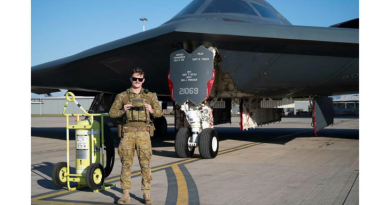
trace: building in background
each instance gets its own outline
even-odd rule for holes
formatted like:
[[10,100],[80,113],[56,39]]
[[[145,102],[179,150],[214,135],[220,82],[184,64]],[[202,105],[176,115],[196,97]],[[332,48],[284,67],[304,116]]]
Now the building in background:
[[294,115],[311,115],[310,103],[307,99],[307,101],[295,101],[294,104],[295,105],[294,108]]
[[[64,96],[60,97],[52,97],[36,98],[32,98],[31,101],[31,114],[38,115],[43,114],[41,115],[54,114],[62,114],[63,109],[66,102],[66,100]],[[76,100],[80,103],[83,108],[87,110],[89,109],[95,97],[91,96],[92,97],[76,96]],[[66,113],[81,114],[82,114],[82,112],[80,108],[79,108],[72,102],[73,103],[69,103],[67,108]],[[164,110],[165,114],[172,114],[173,107],[173,103],[172,102],[168,102],[168,109]],[[160,100],[160,102],[159,101],[161,107],[162,104]]]
[[[31,114],[62,114],[63,109],[66,102],[66,100],[64,96],[62,97],[52,97],[36,98],[32,98],[31,101]],[[94,99],[94,97],[88,97],[76,96],[77,101],[78,101],[85,110],[89,109]],[[66,113],[73,113],[82,114],[82,111],[76,106],[74,102],[70,103],[69,102]]]
[[338,115],[358,115],[359,113],[359,95],[346,95],[344,96],[339,97],[341,98],[335,99],[333,100],[334,104],[335,114]]

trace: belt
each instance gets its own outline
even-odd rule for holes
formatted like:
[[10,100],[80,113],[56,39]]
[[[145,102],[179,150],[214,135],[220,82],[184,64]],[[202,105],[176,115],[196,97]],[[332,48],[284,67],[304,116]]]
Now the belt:
[[131,132],[138,132],[145,131],[149,131],[149,127],[129,127],[125,126],[123,127],[123,131],[124,133]]

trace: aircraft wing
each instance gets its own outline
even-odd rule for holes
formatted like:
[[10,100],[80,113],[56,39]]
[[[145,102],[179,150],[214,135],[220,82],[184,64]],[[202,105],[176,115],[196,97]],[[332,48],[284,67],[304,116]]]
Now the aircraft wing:
[[[301,95],[316,94],[314,88],[320,86],[315,83],[311,85],[312,80],[317,81],[319,77],[325,84],[330,81],[341,72],[350,69],[358,69],[359,47],[359,29],[354,29],[327,27],[312,27],[287,25],[257,24],[241,21],[234,21],[227,19],[220,21],[213,20],[186,19],[179,21],[168,22],[159,27],[102,45],[65,58],[32,67],[32,93],[37,89],[65,89],[77,91],[115,93],[119,93],[130,86],[129,78],[132,68],[141,67],[146,73],[145,87],[162,95],[169,95],[167,75],[169,70],[170,54],[176,50],[184,48],[191,51],[200,45],[216,47],[220,52],[222,60],[222,69],[230,74],[240,91],[255,94],[271,94],[275,90],[275,95],[284,95],[299,90]],[[262,82],[249,86],[241,81],[244,75],[239,74],[249,68],[255,73],[269,69],[263,67],[268,64],[277,64],[279,70],[286,70],[292,74],[296,69],[298,75],[306,74],[304,78],[282,81],[282,86],[274,85],[278,75],[273,81],[271,76],[264,78],[264,73],[258,74],[259,78],[254,80]],[[307,66],[302,70],[298,67],[294,68],[289,61],[297,61],[296,65],[302,66],[302,59],[310,59]],[[237,54],[250,55],[250,64],[244,65],[242,56]],[[358,81],[349,88],[346,92],[358,91]],[[265,92],[260,92],[259,87],[270,88]],[[325,94],[334,94],[333,90],[327,90]],[[284,87],[279,89],[272,89],[271,86]],[[318,73],[323,73],[327,75],[320,77]],[[316,68],[315,73],[309,71]],[[334,63],[325,63],[329,61],[334,61]],[[238,62],[241,66],[235,67]],[[302,94],[302,89],[307,90]],[[308,78],[308,82],[303,81]],[[268,87],[263,85],[273,85]]]

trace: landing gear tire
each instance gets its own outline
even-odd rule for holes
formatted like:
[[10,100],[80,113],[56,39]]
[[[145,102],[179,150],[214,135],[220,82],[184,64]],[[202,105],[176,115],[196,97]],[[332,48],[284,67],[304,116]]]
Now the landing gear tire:
[[52,172],[52,180],[55,186],[59,188],[62,188],[66,186],[66,179],[65,175],[67,171],[67,163],[65,162],[60,162],[56,164],[55,165]]
[[153,119],[155,127],[156,127],[156,135],[159,136],[166,136],[167,134],[167,121],[165,117],[163,116],[159,118],[155,118]]
[[207,159],[211,159],[216,157],[218,153],[219,145],[219,141],[217,133],[214,129],[210,128],[206,128],[200,133],[199,140],[199,151],[202,158]]
[[189,158],[193,156],[195,149],[194,147],[189,147],[188,145],[188,141],[191,135],[191,133],[189,129],[187,128],[180,128],[177,133],[176,135],[175,144],[175,151],[178,157],[183,158]]
[[93,163],[88,167],[86,175],[86,180],[88,187],[89,187],[94,190],[99,189],[102,187],[104,180],[104,170],[102,165],[98,163]]

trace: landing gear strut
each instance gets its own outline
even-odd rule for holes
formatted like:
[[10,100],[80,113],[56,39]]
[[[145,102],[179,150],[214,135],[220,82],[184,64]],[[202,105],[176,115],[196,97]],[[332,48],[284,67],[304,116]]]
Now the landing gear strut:
[[187,102],[181,106],[181,110],[185,113],[190,128],[183,127],[179,129],[176,135],[175,144],[175,151],[177,155],[182,158],[187,158],[192,157],[194,152],[195,148],[199,146],[199,151],[202,158],[207,159],[215,158],[217,156],[219,148],[219,141],[217,133],[213,128],[213,123],[212,109],[208,106],[203,103],[197,106],[189,102]]

